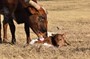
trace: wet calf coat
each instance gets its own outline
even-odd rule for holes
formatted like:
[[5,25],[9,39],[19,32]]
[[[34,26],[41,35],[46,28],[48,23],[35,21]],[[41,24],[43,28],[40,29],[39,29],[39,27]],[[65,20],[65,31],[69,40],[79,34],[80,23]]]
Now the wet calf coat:
[[69,42],[68,44],[64,38],[64,34],[53,34],[52,36],[46,37],[44,41],[43,42],[41,41],[36,41],[36,43],[47,43],[52,45],[56,47],[61,47],[65,45],[69,45]]

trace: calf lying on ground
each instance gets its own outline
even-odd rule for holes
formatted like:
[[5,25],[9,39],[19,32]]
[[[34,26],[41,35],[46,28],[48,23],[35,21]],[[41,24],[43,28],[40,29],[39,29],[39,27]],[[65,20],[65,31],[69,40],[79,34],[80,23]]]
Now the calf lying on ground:
[[35,43],[42,43],[42,44],[46,43],[53,46],[57,47],[61,47],[65,45],[69,45],[69,42],[68,44],[64,38],[64,34],[51,34],[53,35],[46,38],[44,39],[46,40],[42,41],[38,40],[40,41],[36,40]]

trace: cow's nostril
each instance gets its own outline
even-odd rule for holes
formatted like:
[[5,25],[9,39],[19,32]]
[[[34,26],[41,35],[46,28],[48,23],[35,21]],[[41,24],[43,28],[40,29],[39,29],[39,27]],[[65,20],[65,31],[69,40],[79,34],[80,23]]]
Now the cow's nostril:
[[44,41],[44,38],[42,37],[39,38],[40,41]]

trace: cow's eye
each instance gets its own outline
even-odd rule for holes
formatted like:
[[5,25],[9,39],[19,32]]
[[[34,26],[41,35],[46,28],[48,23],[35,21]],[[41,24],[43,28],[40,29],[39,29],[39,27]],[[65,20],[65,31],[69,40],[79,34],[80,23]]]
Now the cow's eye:
[[38,20],[41,22],[45,21],[44,20],[44,17],[41,16],[40,15]]
[[58,39],[59,41],[63,39]]

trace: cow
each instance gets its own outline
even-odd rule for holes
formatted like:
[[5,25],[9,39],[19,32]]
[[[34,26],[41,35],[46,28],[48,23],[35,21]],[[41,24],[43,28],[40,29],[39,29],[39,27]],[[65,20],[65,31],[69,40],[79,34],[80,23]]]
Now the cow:
[[[37,11],[33,6],[29,6],[26,8],[24,8],[21,2],[19,1],[21,0],[9,0],[11,1],[7,0],[3,1],[6,2],[5,5],[1,7],[3,8],[1,12],[5,11],[4,12],[3,14],[4,16],[4,22],[3,20],[4,27],[3,25],[4,29],[4,35],[3,42],[7,42],[7,24],[9,24],[11,32],[12,37],[12,41],[11,41],[14,45],[16,43],[15,32],[15,26],[13,22],[13,19],[15,19],[15,21],[19,24],[24,23],[25,33],[26,31],[27,44],[29,44],[30,40],[31,42],[29,27],[31,28],[41,41],[43,38],[43,41],[46,36],[47,38],[47,22],[48,24],[47,19],[47,15],[43,8],[42,7],[38,13]],[[7,14],[7,10],[6,12],[7,9],[5,9],[5,10],[3,9],[7,7],[9,9]],[[9,4],[6,5],[7,2]],[[34,12],[34,14],[31,13]],[[14,14],[14,18],[13,16]],[[28,9],[29,8],[31,9]]]
[[[27,36],[27,41],[28,45],[30,41],[31,41],[29,31],[29,26],[31,28],[38,37],[41,41],[42,40],[46,37],[47,37],[47,22],[48,24],[47,19],[47,15],[45,11],[43,11],[45,10],[41,8],[40,12],[38,14],[37,10],[34,10],[36,9],[32,7],[32,6],[28,8],[32,8],[28,11],[28,9],[27,8],[23,9],[22,7],[19,7],[20,5],[20,2],[19,5],[17,8],[21,8],[20,9],[16,9],[15,13],[16,19],[17,17],[16,22],[21,23],[23,23],[24,21],[25,25],[25,29]],[[29,11],[31,11],[31,15],[30,12]],[[19,22],[20,19],[21,22]],[[21,20],[22,18],[22,22]],[[19,14],[18,15],[18,13],[19,13]],[[33,13],[35,14],[32,14]],[[17,19],[18,19],[18,20],[17,21]],[[28,19],[29,19],[29,20],[28,21]]]

